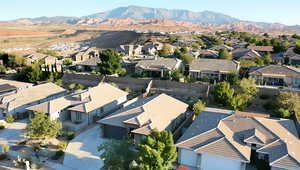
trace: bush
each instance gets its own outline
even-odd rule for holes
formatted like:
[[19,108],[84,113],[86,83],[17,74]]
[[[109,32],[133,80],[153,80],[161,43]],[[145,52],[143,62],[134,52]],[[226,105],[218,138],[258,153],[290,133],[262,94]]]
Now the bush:
[[5,128],[5,126],[4,125],[0,125],[0,130],[6,129]]
[[75,137],[75,133],[73,132],[68,132],[67,135],[67,139],[70,140],[74,139]]
[[57,160],[65,154],[64,151],[60,150],[58,151],[56,151],[54,156],[52,158],[53,160]]
[[2,146],[2,152],[5,153],[9,152],[10,148],[10,146],[5,144],[3,145]]
[[6,121],[8,123],[13,123],[14,121],[14,119],[13,114],[12,116],[11,114],[7,116]]
[[270,102],[265,103],[263,106],[264,109],[270,111],[274,110],[274,103],[270,101]]
[[6,160],[7,159],[7,155],[5,154],[0,154],[0,162],[2,160]]
[[193,105],[193,111],[196,116],[198,116],[201,112],[205,110],[206,106],[206,104],[201,101],[199,101]]
[[68,143],[65,141],[61,141],[58,145],[58,149],[63,150],[67,149],[66,148]]
[[270,95],[264,94],[263,94],[259,96],[260,99],[265,100],[269,99],[270,97]]
[[281,118],[290,118],[292,114],[289,112],[291,111],[281,108],[278,110],[278,112]]

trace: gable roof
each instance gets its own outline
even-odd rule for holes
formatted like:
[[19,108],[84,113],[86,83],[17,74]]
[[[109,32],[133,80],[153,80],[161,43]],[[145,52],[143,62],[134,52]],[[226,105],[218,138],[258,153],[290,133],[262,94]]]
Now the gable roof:
[[256,51],[251,49],[241,48],[239,48],[237,49],[232,52],[232,54],[235,60],[236,59],[252,59],[259,58],[263,57]]
[[189,149],[201,153],[209,153],[211,154],[248,162],[250,161],[251,147],[246,144],[249,143],[254,143],[263,146],[256,151],[261,152],[269,155],[269,161],[270,165],[279,167],[290,168],[300,168],[300,151],[299,149],[300,143],[295,126],[292,120],[280,119],[271,119],[259,117],[252,117],[235,114],[220,112],[211,112],[211,110],[204,110],[197,118],[178,141],[177,147]]
[[81,93],[82,99],[88,101],[86,102],[70,108],[68,110],[76,111],[86,113],[90,112],[96,109],[106,105],[120,98],[128,95],[128,93],[107,83],[101,83],[97,86],[92,88],[90,88],[83,93]]
[[93,57],[93,58],[80,62],[75,65],[89,66],[97,66],[101,61],[99,57]]
[[273,46],[248,46],[248,50],[249,49],[261,52],[273,52]]
[[58,86],[53,83],[44,83],[46,84],[42,84],[34,86],[30,88],[24,89],[13,94],[6,96],[3,97],[2,102],[4,105],[4,107],[11,108],[15,108],[23,105],[32,103],[36,101],[42,100],[42,99],[50,97],[50,96],[65,92],[66,92],[66,90]]
[[98,123],[115,126],[122,127],[126,127],[129,125],[137,127],[136,129],[131,132],[141,134],[147,135],[154,129],[161,131],[166,129],[174,119],[175,119],[180,115],[186,112],[188,105],[176,99],[165,94],[161,94],[145,98],[140,99],[133,103],[128,106],[121,109],[107,117],[97,122]]
[[194,59],[190,66],[190,71],[205,71],[224,72],[236,72],[238,69],[239,71],[239,63],[235,61],[231,60],[219,59],[208,59],[201,58],[197,59]]
[[267,65],[269,66],[255,67],[251,69],[250,70],[249,75],[259,75],[263,76],[265,75],[282,76],[288,76],[298,78],[300,78],[300,70],[296,68],[288,66],[280,65]]
[[181,60],[174,58],[168,58],[156,57],[155,59],[147,60],[143,60],[139,61],[136,65],[136,67],[139,67],[143,69],[154,69],[158,70],[163,69],[173,70],[178,68],[180,63],[182,62]]

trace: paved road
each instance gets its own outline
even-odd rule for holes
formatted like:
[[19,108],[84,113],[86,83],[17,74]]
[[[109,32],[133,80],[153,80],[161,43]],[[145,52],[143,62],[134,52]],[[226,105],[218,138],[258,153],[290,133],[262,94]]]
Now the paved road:
[[65,155],[63,165],[70,167],[75,169],[73,170],[98,170],[103,167],[103,162],[99,157],[100,153],[97,151],[97,147],[106,140],[100,137],[100,127],[96,126],[82,133],[70,142],[66,150],[66,154]]
[[8,124],[6,129],[2,130],[0,130],[0,145],[6,144],[11,145],[17,144],[15,143],[19,140],[25,139],[24,138],[24,132],[27,124],[27,120],[22,120],[22,121],[11,123],[13,124]]

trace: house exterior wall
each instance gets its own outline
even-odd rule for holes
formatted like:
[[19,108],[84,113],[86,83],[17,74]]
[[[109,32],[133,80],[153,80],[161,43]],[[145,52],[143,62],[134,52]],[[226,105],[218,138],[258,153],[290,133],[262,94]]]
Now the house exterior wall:
[[112,138],[115,139],[120,140],[126,137],[127,136],[127,132],[128,132],[126,128],[123,128],[114,126],[106,125],[102,125],[103,133],[104,137],[108,138]]
[[295,87],[299,87],[300,85],[300,79],[298,78],[278,76],[272,76],[274,77],[269,76],[257,75],[250,74],[250,77],[254,79],[255,79],[257,84],[264,85],[264,82],[265,84],[267,80],[268,81],[267,85],[271,85],[272,84],[272,80],[273,78],[275,82],[275,79],[280,79],[286,84],[284,85]]
[[185,149],[179,149],[179,153],[178,160],[179,164],[182,165],[192,167],[197,167],[198,154],[196,152]]
[[74,123],[79,123],[87,126],[89,123],[89,118],[88,114],[80,112],[72,111],[71,112],[71,121]]
[[200,155],[202,155],[201,164],[201,170],[215,170],[219,169],[226,170],[242,170],[243,167],[245,170],[245,167],[242,162],[241,162],[237,160],[229,159],[224,157],[220,157],[218,156],[205,153],[204,153]]

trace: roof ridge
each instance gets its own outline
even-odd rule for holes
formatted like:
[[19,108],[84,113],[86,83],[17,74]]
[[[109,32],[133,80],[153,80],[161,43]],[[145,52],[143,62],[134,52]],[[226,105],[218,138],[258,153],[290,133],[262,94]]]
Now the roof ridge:
[[214,130],[217,130],[217,128],[214,128],[209,130],[199,134],[187,139],[180,142],[175,145],[178,145],[188,141],[200,136],[201,135],[208,133]]
[[271,145],[276,142],[283,141],[280,139],[281,138],[277,139],[270,143],[265,145],[265,146],[262,147],[257,150],[259,152],[261,152],[259,151],[268,147],[270,146],[268,145]]
[[272,162],[270,162],[270,165],[272,165],[277,162],[286,157],[290,155],[288,154],[286,154],[281,157],[277,159]]

